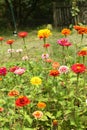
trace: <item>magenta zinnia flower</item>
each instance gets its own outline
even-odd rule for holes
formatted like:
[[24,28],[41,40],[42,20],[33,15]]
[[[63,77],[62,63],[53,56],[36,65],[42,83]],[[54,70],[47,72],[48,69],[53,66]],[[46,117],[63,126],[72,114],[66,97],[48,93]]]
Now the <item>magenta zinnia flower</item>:
[[69,39],[63,38],[61,40],[60,38],[57,42],[59,45],[64,46],[68,46],[66,47],[73,45],[67,40]]

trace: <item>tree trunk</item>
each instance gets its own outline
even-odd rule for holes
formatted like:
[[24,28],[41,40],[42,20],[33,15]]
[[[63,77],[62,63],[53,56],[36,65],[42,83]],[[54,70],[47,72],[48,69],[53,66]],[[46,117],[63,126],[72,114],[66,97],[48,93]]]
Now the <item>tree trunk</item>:
[[54,27],[57,28],[57,17],[56,6],[56,2],[53,2],[53,19]]

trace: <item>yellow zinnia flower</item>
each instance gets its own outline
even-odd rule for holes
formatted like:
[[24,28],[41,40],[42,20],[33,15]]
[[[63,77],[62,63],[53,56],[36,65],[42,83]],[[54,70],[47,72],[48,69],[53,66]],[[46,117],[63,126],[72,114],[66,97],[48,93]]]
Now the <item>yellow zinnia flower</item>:
[[38,31],[38,36],[41,40],[43,38],[47,38],[51,35],[51,31],[48,29],[42,29]]
[[81,49],[84,51],[87,51],[87,47],[85,47]]
[[42,81],[39,77],[32,77],[30,81],[32,85],[41,85]]

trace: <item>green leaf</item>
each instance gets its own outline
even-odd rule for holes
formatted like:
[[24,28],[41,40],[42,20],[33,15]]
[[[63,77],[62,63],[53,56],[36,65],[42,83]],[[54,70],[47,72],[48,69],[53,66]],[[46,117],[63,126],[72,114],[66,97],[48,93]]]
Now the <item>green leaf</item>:
[[25,115],[25,120],[26,120],[30,123],[28,124],[32,124],[33,120],[32,119],[29,115]]

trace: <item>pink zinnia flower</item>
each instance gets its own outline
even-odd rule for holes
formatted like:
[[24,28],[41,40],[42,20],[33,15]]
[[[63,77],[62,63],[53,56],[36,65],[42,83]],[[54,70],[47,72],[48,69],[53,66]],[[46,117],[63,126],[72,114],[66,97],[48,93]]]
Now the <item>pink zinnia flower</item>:
[[20,75],[24,74],[25,70],[24,68],[19,68],[15,70],[14,73],[15,74]]
[[65,74],[69,72],[69,68],[67,66],[61,65],[63,66],[60,66],[58,70],[59,70],[60,74],[66,73]]
[[49,58],[49,54],[42,54],[42,59],[46,59]]
[[63,46],[71,46],[72,44],[67,40],[69,39],[63,38],[61,39],[60,39],[56,42],[60,45]]

